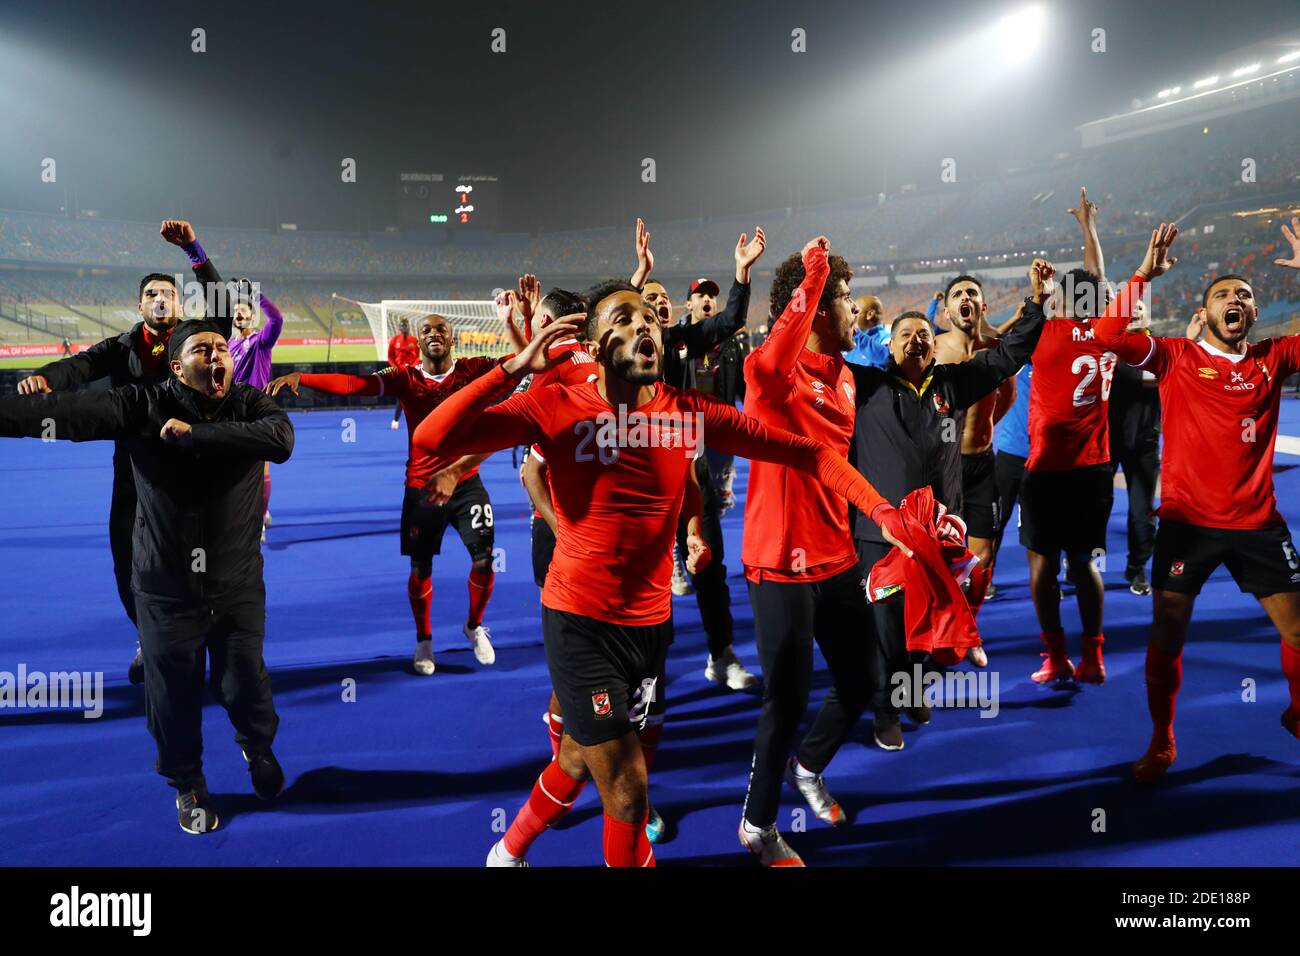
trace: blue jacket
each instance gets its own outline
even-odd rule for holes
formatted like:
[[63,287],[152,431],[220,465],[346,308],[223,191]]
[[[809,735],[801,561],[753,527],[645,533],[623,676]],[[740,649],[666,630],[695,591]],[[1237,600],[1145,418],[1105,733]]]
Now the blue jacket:
[[882,324],[867,330],[854,329],[854,349],[842,353],[845,361],[854,364],[884,369],[888,363],[890,355],[888,346],[889,332]]
[[1027,459],[1030,449],[1028,421],[1032,371],[1032,366],[1026,363],[1017,374],[1017,394],[1015,402],[995,427],[994,444],[995,450]]

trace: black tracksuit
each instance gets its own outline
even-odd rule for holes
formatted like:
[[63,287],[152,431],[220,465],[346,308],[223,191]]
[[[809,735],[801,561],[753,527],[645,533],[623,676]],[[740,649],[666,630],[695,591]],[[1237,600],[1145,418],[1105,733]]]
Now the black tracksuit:
[[[851,460],[877,491],[896,507],[909,492],[930,485],[937,500],[960,515],[961,504],[961,436],[965,410],[998,387],[1030,359],[1043,329],[1043,307],[1028,299],[1021,320],[991,349],[980,352],[962,364],[932,365],[919,391],[897,375],[893,362],[884,370],[852,364],[857,404]],[[871,658],[872,704],[877,716],[898,714],[890,702],[889,674],[907,667],[902,602],[891,601],[871,605],[876,632]],[[868,516],[858,513],[854,529],[863,575],[891,549]]]
[[[695,463],[702,499],[702,536],[712,552],[712,560],[707,568],[692,577],[697,602],[711,655],[717,657],[732,645],[734,624],[731,612],[720,523],[721,503],[710,474],[706,455],[701,454]],[[744,325],[749,303],[750,285],[733,282],[725,309],[694,325],[687,317],[664,331],[664,381],[675,388],[694,388],[696,384],[694,361],[728,340]],[[685,554],[686,523],[682,520],[678,527],[677,540],[680,553]],[[687,346],[685,359],[678,352],[682,345]]]
[[[45,365],[35,373],[45,378],[51,390],[59,392],[100,379],[108,379],[111,387],[164,381],[172,374],[164,360],[153,373],[146,369],[139,359],[138,346],[143,334],[143,321],[123,333],[104,340],[77,355]],[[132,623],[136,621],[135,602],[131,591],[132,533],[136,510],[136,495],[129,457],[124,444],[120,441],[115,444],[113,459],[113,481],[109,519],[109,538],[119,599]],[[207,260],[194,268],[196,280],[205,283],[207,294],[206,315],[221,328],[224,336],[229,339],[232,333],[229,297],[216,295],[216,287],[223,281],[211,261]]]
[[[47,419],[53,421],[54,438],[74,441],[115,440],[130,460],[137,500],[133,535],[131,583],[144,662],[147,724],[158,748],[157,770],[179,791],[203,788],[201,716],[206,651],[212,658],[212,692],[227,710],[240,746],[251,752],[269,748],[278,725],[262,651],[265,611],[261,534],[263,461],[286,462],[294,446],[293,428],[285,412],[259,390],[237,383],[215,409],[202,409],[198,393],[173,378],[163,383],[70,393],[0,398],[0,437],[42,437]],[[191,446],[165,444],[158,435],[165,422],[174,418],[193,425]]]
[[1123,469],[1128,493],[1127,541],[1128,553],[1125,576],[1128,580],[1144,568],[1154,549],[1156,522],[1153,512],[1155,493],[1160,467],[1159,443],[1161,412],[1159,391],[1153,383],[1144,383],[1142,371],[1121,361],[1117,363],[1112,381],[1109,406],[1109,427],[1112,470]]

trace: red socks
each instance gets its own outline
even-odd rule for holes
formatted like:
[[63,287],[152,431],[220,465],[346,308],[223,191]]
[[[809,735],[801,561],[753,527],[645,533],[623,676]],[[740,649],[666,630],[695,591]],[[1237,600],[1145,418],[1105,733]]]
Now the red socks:
[[553,753],[553,758],[558,757],[560,747],[564,730],[564,724],[563,717],[548,711],[547,718],[551,746]]
[[644,727],[638,734],[647,773],[650,772],[663,731],[663,723],[664,719],[662,715],[653,715],[648,718]]
[[432,585],[431,578],[421,578],[413,570],[408,577],[408,595],[412,612],[415,620],[418,640],[429,639],[431,635],[430,620],[430,610],[432,594]]
[[[1148,704],[1153,724],[1153,731],[1155,736],[1172,741],[1176,698],[1182,679],[1182,669],[1181,652],[1171,655],[1153,644],[1148,644],[1145,668]],[[1295,689],[1292,693],[1295,700]]]
[[490,568],[482,571],[472,568],[470,572],[468,581],[469,599],[469,611],[467,621],[467,626],[472,629],[480,625],[487,605],[492,593],[494,581],[494,573]]
[[1291,709],[1295,712],[1300,713],[1300,650],[1293,649],[1284,640],[1281,644],[1281,664],[1283,673],[1286,677],[1288,682]]
[[1043,643],[1047,647],[1051,661],[1065,660],[1068,656],[1066,646],[1066,640],[1063,628],[1052,631],[1040,631],[1040,637]]
[[604,819],[603,844],[605,862],[608,867],[655,867],[653,848],[645,834],[645,827],[649,814],[638,823],[625,823],[605,814]]
[[585,781],[575,780],[563,771],[557,761],[552,761],[541,774],[527,802],[519,811],[504,837],[504,846],[507,852],[517,858],[522,858],[541,833],[570,809],[585,785]]
[[988,586],[991,580],[991,573],[988,568],[981,564],[975,567],[971,572],[968,579],[968,586],[966,592],[967,601],[973,613],[977,613],[982,605],[986,595]]
[[271,478],[269,471],[264,473],[263,484],[264,514],[269,511],[269,502],[271,495]]

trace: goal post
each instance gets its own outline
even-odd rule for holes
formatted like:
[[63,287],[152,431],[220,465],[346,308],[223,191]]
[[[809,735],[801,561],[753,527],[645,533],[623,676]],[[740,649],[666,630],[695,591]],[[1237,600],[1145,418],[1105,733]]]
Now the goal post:
[[384,300],[374,303],[349,300],[363,310],[372,334],[378,360],[386,363],[389,340],[399,332],[400,320],[407,319],[412,334],[418,334],[418,319],[431,314],[443,315],[449,322],[455,335],[455,354],[459,356],[479,356],[500,357],[512,352],[513,348],[501,329],[501,322],[493,300]]

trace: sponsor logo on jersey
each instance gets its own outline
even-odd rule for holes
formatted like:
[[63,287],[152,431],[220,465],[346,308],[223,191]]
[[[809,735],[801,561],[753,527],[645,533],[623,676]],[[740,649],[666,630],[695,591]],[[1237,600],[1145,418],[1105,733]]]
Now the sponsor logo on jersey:
[[1201,367],[1197,369],[1199,377],[1206,379],[1212,379],[1217,378],[1219,374],[1216,369],[1208,367]]
[[1247,391],[1256,389],[1256,384],[1245,381],[1245,376],[1240,372],[1233,370],[1230,374],[1232,383],[1225,385],[1225,390],[1232,391]]
[[612,713],[612,708],[609,694],[607,690],[601,690],[592,693],[592,704],[595,717],[600,718],[608,718]]
[[1186,566],[1182,560],[1172,562],[1170,569],[1171,576],[1179,576],[1183,574]]

